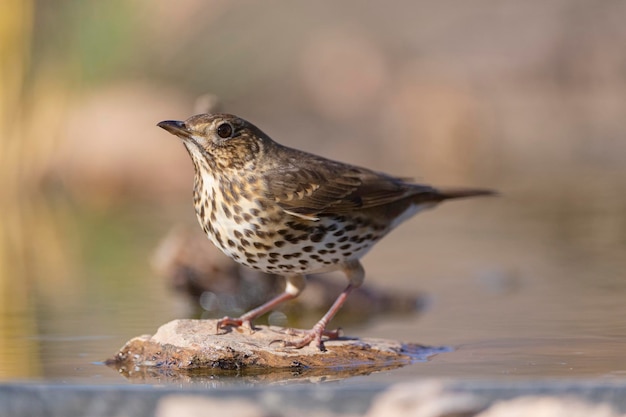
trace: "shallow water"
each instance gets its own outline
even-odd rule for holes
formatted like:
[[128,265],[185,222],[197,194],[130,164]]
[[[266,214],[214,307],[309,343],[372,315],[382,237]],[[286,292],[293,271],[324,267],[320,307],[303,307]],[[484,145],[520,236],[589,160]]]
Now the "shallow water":
[[[303,378],[303,382],[345,379],[351,383],[390,382],[428,376],[477,379],[510,378],[623,378],[626,374],[626,357],[622,354],[626,336],[623,269],[626,265],[623,235],[605,235],[572,234],[565,239],[553,224],[525,213],[503,198],[451,204],[415,217],[380,243],[364,260],[368,283],[402,292],[420,294],[426,301],[424,310],[413,314],[384,314],[366,321],[339,316],[334,324],[342,327],[347,335],[391,338],[433,346],[449,346],[453,351],[433,356],[429,361],[360,376],[328,373],[327,377]],[[150,255],[175,218],[133,207],[113,212],[85,212],[79,208],[55,203],[48,213],[48,235],[56,235],[59,257],[52,259],[33,258],[38,267],[19,269],[4,286],[9,300],[0,311],[0,381],[51,381],[63,383],[115,384],[134,383],[103,364],[131,337],[155,332],[158,326],[172,319],[196,316],[189,300],[172,292],[150,265]],[[201,376],[194,381],[202,385],[263,382],[263,378],[245,378],[233,374]],[[142,382],[194,384],[193,376],[186,378],[147,378]],[[601,222],[588,213],[574,224]]]

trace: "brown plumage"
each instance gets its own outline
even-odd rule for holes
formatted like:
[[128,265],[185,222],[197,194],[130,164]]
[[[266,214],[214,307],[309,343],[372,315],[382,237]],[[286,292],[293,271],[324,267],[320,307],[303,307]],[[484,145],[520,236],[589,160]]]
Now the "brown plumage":
[[430,186],[410,183],[405,180],[363,168],[335,161],[280,145],[251,123],[232,115],[224,114],[201,114],[183,121],[162,121],[158,126],[181,138],[195,165],[194,203],[198,219],[209,239],[226,254],[241,264],[269,273],[285,275],[287,282],[285,292],[261,306],[236,319],[227,317],[220,320],[218,327],[246,325],[252,327],[251,321],[286,300],[296,297],[305,287],[304,275],[341,269],[347,274],[349,284],[326,314],[311,330],[301,331],[298,340],[284,343],[289,346],[302,347],[313,342],[323,350],[322,336],[333,336],[337,333],[325,331],[327,324],[339,309],[352,289],[361,285],[365,274],[359,260],[379,240],[400,223],[421,210],[432,207],[447,199],[492,195],[493,191],[480,189],[439,190]]

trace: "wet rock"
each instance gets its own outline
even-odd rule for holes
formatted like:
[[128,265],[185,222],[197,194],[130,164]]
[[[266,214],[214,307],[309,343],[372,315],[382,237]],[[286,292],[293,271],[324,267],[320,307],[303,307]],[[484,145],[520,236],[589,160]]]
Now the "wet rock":
[[294,373],[304,375],[326,374],[335,375],[345,372],[344,377],[396,367],[423,360],[434,354],[447,351],[447,348],[432,348],[395,341],[369,338],[359,339],[342,338],[325,342],[326,351],[322,352],[316,346],[309,346],[299,349],[284,347],[278,340],[289,340],[295,337],[286,329],[278,327],[257,326],[253,332],[239,328],[223,329],[216,335],[216,320],[175,320],[160,327],[155,335],[137,337],[128,341],[108,364],[115,367],[127,376],[141,375],[146,376],[146,370],[158,370],[167,372],[209,370],[245,372],[260,374],[264,370],[271,370],[270,378],[282,378],[280,370],[293,377]]

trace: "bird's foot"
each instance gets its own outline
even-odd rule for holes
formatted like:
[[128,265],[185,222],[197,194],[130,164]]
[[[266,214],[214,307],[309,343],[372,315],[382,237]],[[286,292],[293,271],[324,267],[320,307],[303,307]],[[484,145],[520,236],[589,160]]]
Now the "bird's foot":
[[325,337],[329,340],[339,339],[341,333],[341,329],[336,329],[331,331],[326,329],[318,324],[309,330],[297,329],[286,329],[284,333],[298,337],[294,340],[275,340],[270,343],[282,343],[284,347],[291,347],[296,349],[300,349],[313,343],[322,351],[326,351],[322,338]]
[[221,319],[217,321],[216,334],[219,334],[220,329],[224,327],[239,327],[249,331],[251,334],[254,330],[252,324],[251,319],[247,318],[244,316],[237,318],[233,318],[226,316]]
[[[323,329],[322,335],[330,340],[335,340],[342,336],[342,331],[341,327],[336,329],[332,330]],[[282,332],[290,336],[304,336],[314,330],[308,330],[292,328],[287,328],[282,330]]]

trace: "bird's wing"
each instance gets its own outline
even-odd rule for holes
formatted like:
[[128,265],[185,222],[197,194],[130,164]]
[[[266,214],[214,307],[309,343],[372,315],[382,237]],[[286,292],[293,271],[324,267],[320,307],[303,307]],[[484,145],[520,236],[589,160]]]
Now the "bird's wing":
[[283,165],[266,173],[266,182],[268,189],[268,197],[273,199],[285,212],[310,220],[315,220],[317,215],[327,213],[341,214],[357,209],[365,209],[388,204],[406,197],[423,193],[426,200],[435,200],[436,190],[431,187],[407,183],[401,179],[358,167],[320,158],[307,154],[297,162]]

